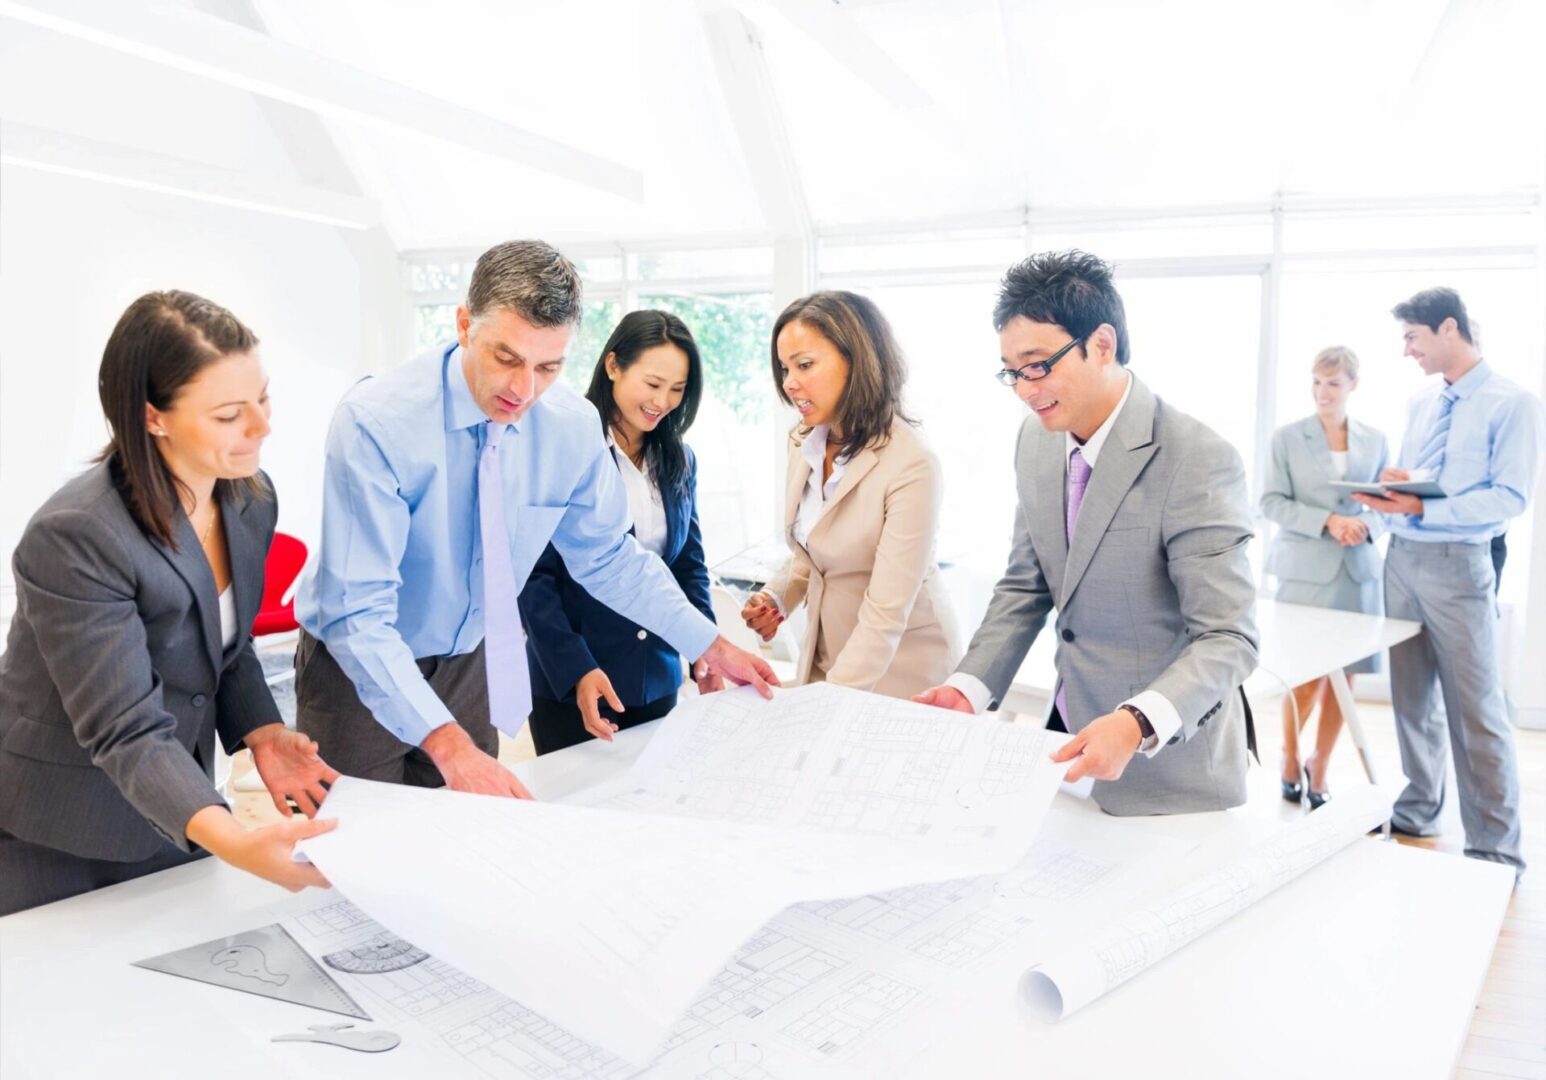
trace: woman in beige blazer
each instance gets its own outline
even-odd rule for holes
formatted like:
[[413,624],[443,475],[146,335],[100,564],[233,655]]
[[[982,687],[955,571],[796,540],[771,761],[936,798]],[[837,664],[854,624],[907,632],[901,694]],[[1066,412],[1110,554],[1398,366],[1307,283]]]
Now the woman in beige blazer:
[[742,616],[766,641],[786,614],[803,602],[809,607],[809,623],[797,669],[797,683],[825,681],[905,699],[945,680],[962,654],[960,634],[933,555],[942,499],[941,465],[900,408],[906,366],[886,320],[872,301],[849,292],[820,292],[792,303],[780,316],[773,329],[773,371],[778,395],[802,414],[790,435],[785,530],[792,554],[778,575],[749,600]]

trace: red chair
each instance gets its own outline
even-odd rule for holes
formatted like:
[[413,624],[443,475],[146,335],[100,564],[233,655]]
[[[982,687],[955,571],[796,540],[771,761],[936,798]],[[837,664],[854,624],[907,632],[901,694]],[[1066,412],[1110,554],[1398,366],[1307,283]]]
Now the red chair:
[[306,545],[296,537],[276,531],[266,559],[264,588],[260,609],[255,618],[252,632],[256,637],[298,630],[294,614],[293,588],[308,555]]

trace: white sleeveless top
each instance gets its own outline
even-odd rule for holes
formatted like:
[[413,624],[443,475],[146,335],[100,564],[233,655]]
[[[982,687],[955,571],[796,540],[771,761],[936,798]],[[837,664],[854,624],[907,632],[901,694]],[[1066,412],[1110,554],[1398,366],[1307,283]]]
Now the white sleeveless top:
[[222,647],[228,650],[236,640],[238,631],[236,609],[233,585],[228,584],[226,588],[219,596],[219,605]]

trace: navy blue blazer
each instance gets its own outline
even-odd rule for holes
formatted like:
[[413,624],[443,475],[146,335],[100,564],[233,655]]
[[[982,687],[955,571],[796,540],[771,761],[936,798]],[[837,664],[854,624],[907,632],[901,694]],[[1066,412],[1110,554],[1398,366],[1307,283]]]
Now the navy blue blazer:
[[[533,697],[572,702],[577,681],[594,668],[603,668],[624,706],[644,705],[676,691],[684,678],[678,652],[663,639],[600,603],[573,579],[553,545],[549,544],[537,561],[518,600],[526,635]],[[661,494],[667,522],[667,537],[663,558],[688,600],[710,620],[714,619],[696,501],[696,458],[687,447],[688,484],[685,499],[667,491]]]

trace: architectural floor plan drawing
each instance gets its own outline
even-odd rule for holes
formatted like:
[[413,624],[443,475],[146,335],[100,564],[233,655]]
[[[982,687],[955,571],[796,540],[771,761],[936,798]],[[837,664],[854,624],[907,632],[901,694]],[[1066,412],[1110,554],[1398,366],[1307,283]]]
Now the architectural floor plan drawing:
[[668,716],[626,778],[592,792],[585,802],[616,809],[771,824],[822,833],[897,838],[932,844],[974,860],[985,855],[1001,869],[1013,864],[1033,840],[1062,773],[1047,757],[1066,736],[989,716],[970,717],[822,683],[777,692],[769,702],[747,688],[691,699]]
[[1190,884],[1135,909],[1102,934],[1055,952],[1034,969],[1050,1007],[1059,1017],[1070,1014],[1158,962],[1354,842],[1389,818],[1392,795],[1376,787],[1366,786],[1338,794],[1338,798],[1248,850],[1245,854]]
[[[1013,995],[1019,975],[1073,924],[1073,911],[1107,912],[1144,888],[1161,867],[1182,853],[1174,842],[1136,835],[1114,820],[1054,813],[1055,825],[1007,873],[918,885],[848,899],[802,903],[776,914],[742,944],[680,1014],[656,1057],[645,1065],[633,1065],[431,955],[411,965],[360,965],[357,971],[334,971],[334,978],[384,1026],[403,1035],[403,1048],[510,1080],[640,1077],[655,1080],[767,1080],[888,1075],[953,1026],[970,1022],[982,994]],[[319,899],[296,898],[283,926],[316,957],[371,955],[393,936],[349,902],[324,894]]]
[[[608,796],[584,806],[509,800],[340,779],[322,812],[347,826],[304,842],[304,851],[340,889],[388,930],[638,1066],[651,1061],[696,993],[755,930],[792,903],[871,893],[1010,869],[1028,850],[1057,789],[1060,768],[1048,756],[1060,736],[990,717],[970,717],[821,684],[778,693],[770,702],[745,689],[698,698],[664,719],[636,769]],[[349,962],[385,964],[404,957],[380,941]],[[417,873],[401,873],[404,852],[412,852]],[[823,1040],[833,1048],[854,1041],[849,1035]]]

